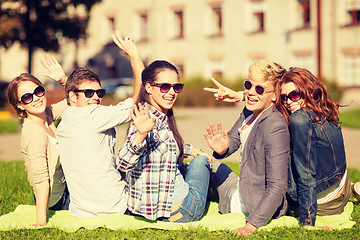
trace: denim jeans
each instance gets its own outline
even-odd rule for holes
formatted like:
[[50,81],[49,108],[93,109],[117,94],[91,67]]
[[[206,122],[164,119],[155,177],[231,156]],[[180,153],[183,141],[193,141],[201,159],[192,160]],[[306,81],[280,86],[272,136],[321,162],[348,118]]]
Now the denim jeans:
[[[171,217],[181,212],[182,217],[174,222],[189,222],[196,221],[200,219],[204,211],[206,204],[208,190],[210,177],[210,165],[206,157],[201,155],[196,157],[190,162],[185,179],[189,186],[189,190],[188,194],[183,201],[181,205],[178,209],[171,213]],[[164,221],[168,221],[168,219],[161,219]]]

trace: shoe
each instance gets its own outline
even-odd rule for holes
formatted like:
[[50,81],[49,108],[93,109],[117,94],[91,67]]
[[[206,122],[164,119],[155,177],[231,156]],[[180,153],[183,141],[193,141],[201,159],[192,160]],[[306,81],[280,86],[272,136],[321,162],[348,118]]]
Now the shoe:
[[360,182],[356,182],[358,183],[351,184],[352,195],[359,201],[360,201]]

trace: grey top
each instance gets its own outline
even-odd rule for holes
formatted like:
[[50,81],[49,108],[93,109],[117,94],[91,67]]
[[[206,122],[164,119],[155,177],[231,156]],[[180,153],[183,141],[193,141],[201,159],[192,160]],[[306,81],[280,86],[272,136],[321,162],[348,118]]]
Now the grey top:
[[70,194],[70,202],[69,211],[72,216],[81,217],[89,217],[101,215],[125,213],[126,208],[127,196],[124,189],[125,183],[121,176],[120,172],[115,169],[114,162],[115,157],[114,153],[114,149],[116,141],[115,127],[131,120],[130,111],[133,107],[134,101],[130,98],[114,106],[93,105],[84,107],[70,107],[63,113],[61,122],[57,130],[57,137],[59,144],[59,150],[61,157],[61,162]]

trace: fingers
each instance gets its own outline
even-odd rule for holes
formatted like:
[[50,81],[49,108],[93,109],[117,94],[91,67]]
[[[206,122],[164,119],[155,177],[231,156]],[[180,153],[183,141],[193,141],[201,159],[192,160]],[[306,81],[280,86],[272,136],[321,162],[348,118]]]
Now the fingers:
[[138,117],[139,115],[139,110],[137,105],[135,104],[134,103],[133,109],[133,113],[134,117]]
[[218,134],[222,134],[222,130],[221,123],[219,120],[217,123],[217,132]]
[[210,77],[210,78],[216,86],[220,89],[222,89],[224,86],[217,81],[217,80],[212,77]]
[[218,89],[205,87],[204,89],[203,87],[203,90],[214,93],[217,93],[218,91]]

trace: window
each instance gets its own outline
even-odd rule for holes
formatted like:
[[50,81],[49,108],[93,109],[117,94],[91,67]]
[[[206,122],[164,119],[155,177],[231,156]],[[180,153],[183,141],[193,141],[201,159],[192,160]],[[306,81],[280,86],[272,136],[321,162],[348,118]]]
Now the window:
[[264,32],[265,30],[265,9],[266,5],[265,1],[261,0],[249,0],[246,4],[246,12],[245,10],[246,22],[248,27],[246,27],[248,32],[253,33]]
[[310,0],[298,0],[300,7],[299,23],[299,27],[302,28],[309,28],[310,26]]
[[178,72],[179,72],[180,77],[183,77],[184,75],[184,65],[182,64],[176,64]]
[[181,10],[175,10],[174,13],[174,38],[183,38],[184,36],[184,30],[183,15],[183,11]]
[[212,37],[222,36],[223,29],[222,26],[222,9],[221,5],[218,5],[221,3],[211,3],[206,9],[206,13],[205,30],[206,34]]
[[347,0],[346,3],[347,19],[348,25],[353,25],[360,24],[360,0]]
[[113,16],[109,16],[108,19],[108,21],[110,25],[112,31],[116,30],[115,29],[115,18]]
[[345,55],[346,66],[345,67],[345,85],[348,86],[360,86],[360,54],[347,54],[349,55]]
[[140,13],[139,17],[140,23],[139,21],[140,33],[140,41],[147,41],[148,39],[148,13],[146,12],[142,12],[144,13]]
[[218,56],[220,57],[214,57],[210,59],[207,65],[207,76],[212,76],[216,78],[222,77],[223,76],[224,68],[224,63],[222,57]]
[[253,19],[252,21],[253,25],[252,30],[253,28],[253,32],[263,32],[264,30],[264,12],[254,12],[253,15]]

